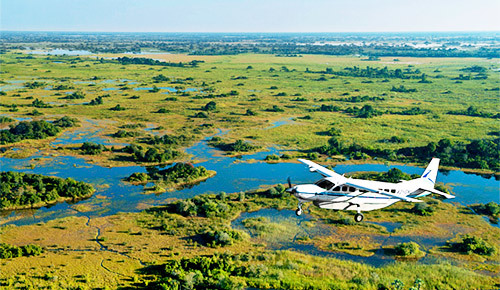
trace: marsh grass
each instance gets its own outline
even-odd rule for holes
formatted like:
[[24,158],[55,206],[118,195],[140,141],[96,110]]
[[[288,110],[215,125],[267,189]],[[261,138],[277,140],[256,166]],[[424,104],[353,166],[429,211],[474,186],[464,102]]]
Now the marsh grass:
[[[206,61],[195,68],[155,67],[144,65],[123,65],[107,62],[101,63],[89,57],[54,56],[48,57],[37,56],[31,59],[16,59],[16,54],[8,53],[0,57],[5,61],[2,69],[9,72],[3,75],[6,80],[17,79],[67,85],[68,90],[56,91],[39,87],[8,91],[1,101],[7,105],[18,105],[19,112],[8,112],[9,107],[1,107],[0,111],[14,117],[24,116],[32,110],[26,97],[38,98],[46,102],[61,102],[66,105],[37,109],[47,115],[67,115],[81,119],[112,120],[119,121],[109,129],[131,122],[151,122],[172,132],[192,132],[198,140],[215,132],[202,124],[212,124],[212,128],[231,129],[226,136],[229,140],[244,140],[249,136],[253,136],[252,144],[264,147],[280,145],[285,149],[308,150],[326,143],[329,137],[319,134],[333,127],[341,131],[340,140],[348,144],[353,142],[392,150],[406,146],[421,146],[444,138],[461,141],[484,138],[491,132],[498,131],[499,121],[491,118],[450,115],[449,111],[463,110],[472,105],[485,112],[495,113],[498,91],[491,90],[499,85],[494,81],[500,73],[491,69],[497,67],[493,60],[462,58],[406,58],[394,63],[390,57],[368,63],[372,67],[406,68],[410,65],[426,74],[433,83],[420,83],[416,80],[391,79],[387,82],[375,78],[371,84],[364,78],[340,76],[331,79],[329,74],[324,82],[315,81],[319,74],[305,72],[307,67],[312,71],[321,71],[328,67],[337,72],[347,67],[368,65],[361,58],[309,55],[298,58],[278,58],[272,55],[202,56],[172,55],[155,55],[155,58],[176,59],[196,59]],[[344,109],[352,105],[361,106],[368,104],[381,111],[400,111],[412,108],[430,110],[429,114],[410,116],[387,114],[371,118],[356,118],[346,113],[310,111],[320,104],[337,105]],[[457,85],[453,79],[465,68],[475,65],[487,67],[488,79],[464,81]],[[217,103],[217,110],[209,113],[207,118],[192,118],[195,112],[212,100]],[[311,118],[265,130],[269,121],[307,116]],[[366,101],[359,103],[343,103],[346,92],[351,97],[359,96],[384,97],[384,101]],[[85,96],[83,100],[62,100],[55,93],[82,91]],[[166,91],[160,87],[197,88],[191,95]],[[79,105],[79,102],[88,102],[100,95],[108,95],[102,105],[91,106]],[[390,87],[401,85],[418,89],[415,93],[390,92]],[[377,142],[394,136],[409,139],[410,143],[398,144]],[[135,89],[139,87],[151,87],[155,84],[160,90],[154,93]],[[266,111],[276,105],[283,109],[283,113]],[[168,78],[155,82],[152,77],[161,74]],[[124,90],[102,90],[124,84]],[[128,109],[124,111],[109,111],[118,105]],[[35,70],[26,72],[23,67],[28,64]],[[167,113],[151,115],[162,108]],[[132,80],[138,84],[129,84],[121,79]],[[258,114],[246,115],[248,109]],[[293,157],[302,156],[298,150]],[[294,101],[298,94],[301,102]],[[61,65],[52,61],[65,61]],[[224,95],[215,99],[209,96]],[[140,97],[131,100],[130,95]],[[285,65],[289,70],[280,70]]]

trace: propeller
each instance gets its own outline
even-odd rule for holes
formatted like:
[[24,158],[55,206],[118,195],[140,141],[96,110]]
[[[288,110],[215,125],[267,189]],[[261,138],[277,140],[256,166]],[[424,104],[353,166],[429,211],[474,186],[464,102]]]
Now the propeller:
[[294,189],[292,184],[291,179],[289,176],[287,179],[288,185],[288,189],[287,187],[286,191],[292,194],[294,194]]

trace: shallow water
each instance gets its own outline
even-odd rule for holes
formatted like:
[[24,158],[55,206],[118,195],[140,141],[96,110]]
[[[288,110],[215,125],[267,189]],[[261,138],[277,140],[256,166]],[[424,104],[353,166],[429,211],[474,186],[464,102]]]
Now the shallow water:
[[39,50],[35,50],[27,51],[28,54],[45,55],[68,55],[72,56],[83,55],[89,55],[93,54],[92,52],[84,50],[74,50],[58,49],[55,49],[47,51]]
[[[245,191],[285,182],[289,176],[294,184],[314,182],[322,176],[309,172],[302,163],[279,163],[251,162],[252,159],[261,160],[270,154],[280,154],[280,150],[276,148],[240,157],[226,157],[222,153],[206,144],[208,138],[186,149],[186,153],[193,155],[193,162],[215,171],[217,175],[192,187],[159,195],[142,195],[142,186],[132,186],[121,181],[134,172],[146,172],[144,167],[134,166],[107,168],[92,164],[81,158],[69,156],[51,157],[34,156],[24,159],[0,158],[1,171],[19,171],[46,174],[62,177],[70,177],[91,183],[98,187],[104,184],[110,188],[100,188],[92,198],[78,203],[94,205],[93,210],[86,214],[95,216],[110,215],[121,211],[128,212],[138,211],[145,207],[164,203],[171,198],[188,198],[204,193],[234,192]],[[465,205],[475,203],[500,202],[499,194],[500,182],[492,177],[484,177],[459,171],[449,171],[439,172],[437,180],[448,185],[456,196],[452,201]],[[94,120],[85,120],[91,125],[63,133],[51,145],[78,144],[88,141],[106,145],[128,145],[124,143],[118,143],[112,138],[97,135],[104,130],[104,125]],[[20,220],[8,222],[18,224],[27,224],[62,216],[75,215],[67,204],[60,204],[47,208],[42,208],[36,211],[17,211],[2,214],[10,217],[19,216]],[[424,168],[400,165],[391,166],[380,164],[361,164],[359,165],[338,165],[333,169],[341,174],[356,171],[386,171],[391,168],[399,168],[404,172],[421,174]],[[34,158],[41,158],[47,162],[33,169],[29,168],[30,164],[38,162]],[[223,135],[225,131],[221,131],[216,135]]]
[[16,84],[10,84],[6,85],[0,86],[0,91],[9,91],[13,90],[20,89],[24,88],[24,86]]
[[[191,88],[181,89],[179,90],[173,87],[158,87],[158,89],[165,90],[169,91],[167,92],[162,92],[163,94],[167,94],[171,92],[190,92],[199,91],[199,89],[195,88]],[[153,89],[153,87],[138,87],[133,89],[136,91],[141,91],[146,90],[148,91]]]
[[[354,261],[369,264],[373,266],[380,266],[395,262],[394,257],[385,254],[382,246],[394,245],[404,242],[414,241],[427,248],[444,245],[448,238],[435,238],[416,236],[405,236],[401,237],[389,235],[390,236],[370,236],[376,242],[380,243],[381,247],[370,257],[366,257],[348,254],[349,253],[322,250],[317,248],[313,245],[299,243],[295,238],[305,236],[312,238],[324,236],[328,236],[331,230],[335,230],[335,227],[329,228],[319,222],[314,223],[314,227],[307,225],[303,225],[303,223],[311,220],[311,217],[306,214],[299,217],[295,215],[295,211],[291,210],[263,209],[257,211],[243,213],[231,223],[232,227],[238,229],[251,233],[243,226],[242,221],[249,218],[262,217],[268,218],[271,223],[284,224],[295,234],[294,239],[286,238],[277,242],[273,236],[269,239],[253,236],[258,240],[264,240],[270,249],[277,250],[282,250],[289,249],[314,255]],[[386,222],[374,223],[386,227],[390,233],[401,224]],[[434,258],[430,257],[419,260],[426,263]]]
[[50,144],[56,146],[67,145],[80,144],[86,142],[91,142],[104,145],[120,145],[125,146],[130,144],[124,143],[116,142],[114,138],[98,135],[106,129],[105,124],[101,124],[98,122],[90,120],[83,121],[89,124],[82,124],[82,126],[77,128],[73,130],[67,130],[60,136]]
[[291,118],[287,118],[281,119],[277,121],[272,123],[272,125],[264,129],[273,129],[283,125],[290,124],[294,124],[293,117],[289,117]]

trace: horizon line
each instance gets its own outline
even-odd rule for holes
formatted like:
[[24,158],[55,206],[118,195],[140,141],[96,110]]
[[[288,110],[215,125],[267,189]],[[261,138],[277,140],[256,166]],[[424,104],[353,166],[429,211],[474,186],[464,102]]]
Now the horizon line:
[[32,32],[55,33],[212,33],[216,34],[233,33],[243,34],[247,33],[249,34],[253,33],[268,34],[304,34],[327,33],[500,33],[500,30],[443,30],[427,31],[423,30],[407,31],[313,31],[303,32],[291,31],[287,32],[281,31],[266,32],[260,31],[262,32],[256,31],[252,32],[248,31],[183,31],[106,31],[64,30],[6,30],[0,29],[0,32]]

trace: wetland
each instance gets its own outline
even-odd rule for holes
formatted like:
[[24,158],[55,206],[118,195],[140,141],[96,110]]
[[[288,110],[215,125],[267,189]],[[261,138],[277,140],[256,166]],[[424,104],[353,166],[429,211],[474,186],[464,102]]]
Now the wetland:
[[[445,57],[381,56],[368,62],[363,56],[302,53],[298,56],[263,53],[204,55],[205,46],[197,42],[195,55],[173,51],[137,54],[58,47],[32,44],[33,50],[18,49],[11,42],[0,56],[2,63],[0,108],[2,132],[0,150],[0,171],[76,180],[96,189],[83,199],[59,200],[46,206],[33,199],[27,209],[8,208],[0,210],[0,239],[14,250],[34,244],[38,254],[1,259],[0,285],[9,288],[44,287],[69,288],[160,287],[164,285],[185,285],[192,275],[200,275],[198,287],[257,288],[333,288],[378,289],[399,280],[410,286],[420,278],[428,288],[452,289],[467,283],[473,288],[497,288],[500,282],[498,212],[479,210],[489,203],[493,209],[500,203],[498,132],[499,57]],[[340,174],[380,173],[396,168],[407,174],[421,174],[430,155],[443,159],[437,182],[457,197],[449,202],[428,196],[423,200],[434,209],[429,216],[418,214],[413,205],[401,202],[384,209],[365,213],[366,221],[355,225],[349,212],[337,212],[306,205],[304,217],[294,216],[297,201],[284,190],[289,176],[294,184],[313,182],[320,178],[295,160],[302,157],[330,166]],[[15,189],[16,197],[26,197],[45,188],[35,183]],[[411,242],[416,244],[413,254],[404,257],[398,251]],[[485,251],[463,250],[471,243]],[[126,180],[131,176],[138,178],[133,183]],[[220,276],[210,276],[216,268]],[[13,191],[2,186],[2,193]]]

